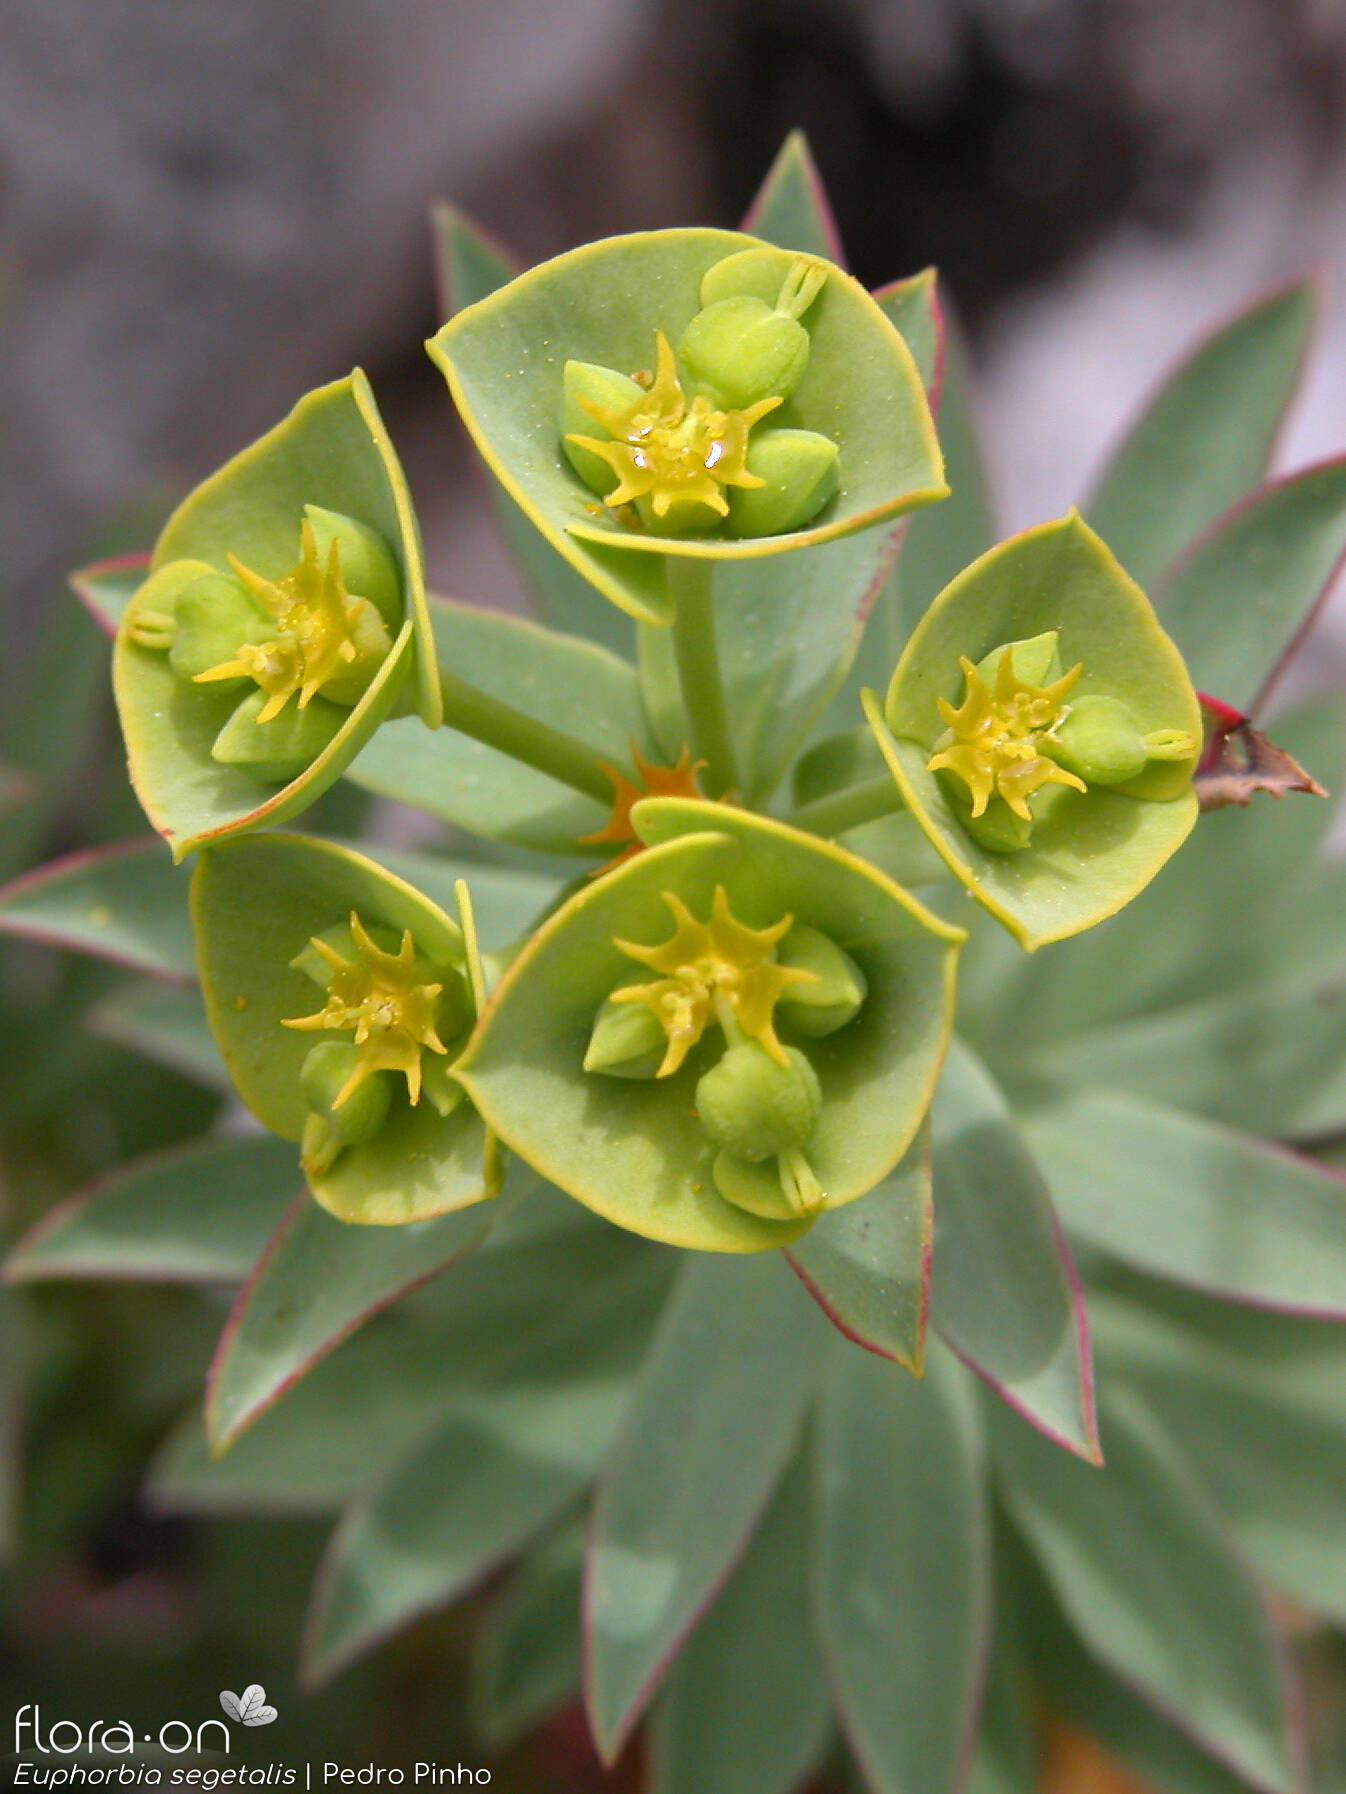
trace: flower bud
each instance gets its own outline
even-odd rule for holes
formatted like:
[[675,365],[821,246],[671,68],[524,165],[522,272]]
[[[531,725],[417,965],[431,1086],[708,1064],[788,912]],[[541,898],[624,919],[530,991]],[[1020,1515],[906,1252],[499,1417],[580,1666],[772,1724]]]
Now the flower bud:
[[595,1022],[583,1063],[584,1070],[624,1078],[648,1079],[656,1076],[667,1049],[667,1036],[651,1008],[644,1002],[616,1002],[609,998],[603,1005]]
[[754,1163],[804,1145],[814,1130],[821,1106],[821,1088],[811,1064],[797,1048],[785,1048],[787,1064],[782,1064],[754,1039],[731,1046],[718,1063],[703,1075],[697,1084],[695,1102],[699,1121],[712,1140],[734,1156]]
[[367,599],[394,634],[402,625],[404,608],[401,576],[396,562],[384,538],[367,525],[347,515],[307,503],[303,512],[312,527],[320,565],[327,566],[332,542],[337,542],[340,571],[347,594]]
[[1131,711],[1119,698],[1096,693],[1075,699],[1053,734],[1052,757],[1090,784],[1114,785],[1138,776],[1150,759],[1149,749]]
[[393,1093],[393,1079],[389,1073],[378,1072],[365,1076],[341,1103],[337,1100],[359,1061],[359,1049],[351,1042],[331,1041],[316,1044],[305,1057],[300,1075],[301,1088],[310,1109],[327,1123],[327,1135],[340,1146],[357,1144],[374,1136],[387,1117]]
[[786,986],[777,1005],[795,1032],[810,1038],[820,1038],[836,1031],[855,1018],[867,994],[867,979],[855,961],[822,932],[805,924],[795,924],[777,949],[777,962],[811,973],[809,981]]
[[563,375],[563,413],[562,430],[564,451],[575,472],[592,491],[604,496],[618,484],[619,477],[611,463],[568,439],[573,434],[606,440],[610,433],[587,405],[602,411],[620,412],[634,405],[641,399],[644,390],[636,381],[607,367],[571,359],[566,362]]
[[767,482],[758,488],[733,488],[730,494],[729,530],[739,537],[757,537],[788,533],[812,521],[838,490],[838,446],[827,437],[811,430],[770,427],[755,434],[748,447],[746,459],[747,472]]
[[[180,678],[189,679],[234,659],[244,643],[263,641],[274,635],[274,625],[238,580],[213,570],[197,577],[179,593],[176,604],[176,625],[169,657],[171,667]],[[234,679],[217,683],[216,690],[243,690],[252,684],[244,673]]]
[[347,709],[318,697],[302,709],[292,704],[263,724],[256,719],[267,701],[267,693],[258,689],[243,699],[217,736],[211,750],[214,758],[222,764],[244,766],[252,776],[263,781],[286,783],[298,776],[327,748],[348,717]]

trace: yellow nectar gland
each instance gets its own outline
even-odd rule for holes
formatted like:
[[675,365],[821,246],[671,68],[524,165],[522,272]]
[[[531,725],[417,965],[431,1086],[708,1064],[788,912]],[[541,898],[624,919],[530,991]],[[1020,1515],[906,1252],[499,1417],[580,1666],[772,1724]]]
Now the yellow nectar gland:
[[1033,821],[1027,799],[1047,783],[1060,783],[1084,792],[1088,788],[1082,779],[1058,765],[1049,755],[1053,730],[1068,713],[1062,702],[1082,674],[1079,663],[1050,685],[1039,687],[1023,683],[1014,673],[1012,648],[1001,654],[993,689],[988,687],[970,659],[959,657],[967,688],[960,708],[941,698],[938,710],[949,727],[927,764],[930,771],[949,770],[965,783],[971,796],[973,818],[983,815],[992,796],[997,794],[1020,820]]
[[341,572],[339,542],[334,536],[323,567],[311,523],[306,518],[301,526],[301,560],[289,573],[274,581],[253,572],[230,554],[230,569],[279,626],[276,638],[264,643],[243,643],[234,658],[194,676],[203,683],[248,676],[268,695],[256,721],[270,722],[297,692],[300,710],[330,682],[348,671],[361,655],[355,632],[372,608],[365,599],[348,595]]
[[379,1071],[390,1070],[405,1074],[410,1103],[420,1102],[423,1051],[445,1054],[447,1049],[435,1030],[436,1003],[443,984],[422,982],[410,929],[404,929],[398,954],[387,953],[371,939],[355,911],[350,912],[350,927],[358,957],[351,961],[322,939],[314,936],[310,944],[331,969],[327,1001],[316,1014],[282,1021],[284,1026],[300,1030],[352,1031],[359,1054],[357,1063],[332,1104],[339,1109],[366,1078]]
[[656,374],[646,393],[627,407],[608,408],[584,398],[580,404],[610,434],[611,440],[570,433],[565,440],[606,460],[619,482],[603,501],[611,508],[648,497],[656,516],[663,520],[675,501],[704,504],[723,518],[730,511],[723,487],[761,488],[766,480],[747,471],[746,460],[750,429],[783,401],[775,396],[761,400],[745,410],[718,410],[701,394],[688,401],[679,384],[674,352],[663,332],[656,332]]
[[774,963],[774,948],[794,923],[789,914],[767,929],[753,930],[733,918],[724,886],[716,887],[708,924],[697,921],[674,892],[661,893],[677,924],[672,938],[655,948],[615,938],[614,946],[662,975],[658,980],[613,991],[614,1002],[642,1002],[650,1008],[667,1036],[667,1050],[656,1075],[663,1078],[676,1072],[712,1022],[718,1022],[732,1043],[745,1036],[757,1040],[782,1066],[790,1063],[774,1029],[774,1006],[788,987],[815,979],[815,973]]
[[632,806],[647,796],[701,797],[695,776],[705,761],[692,762],[689,749],[685,746],[672,766],[646,762],[632,741],[631,751],[639,782],[634,782],[605,762],[598,762],[615,787],[612,814],[602,829],[579,839],[584,844],[619,844],[621,850],[589,875],[597,877],[630,859],[643,850],[631,819]]

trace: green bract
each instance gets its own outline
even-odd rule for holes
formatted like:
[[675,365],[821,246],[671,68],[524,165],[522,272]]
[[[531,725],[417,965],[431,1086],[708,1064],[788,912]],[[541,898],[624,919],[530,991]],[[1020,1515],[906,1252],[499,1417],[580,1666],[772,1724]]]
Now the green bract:
[[[719,560],[764,555],[833,539],[945,496],[942,462],[920,377],[905,342],[859,283],[820,257],[792,254],[738,233],[692,229],[644,233],[593,243],[542,264],[457,314],[428,345],[487,463],[546,538],[606,596],[638,619],[668,623],[674,608],[667,589],[664,555]],[[728,520],[711,507],[680,498],[665,516],[644,496],[615,514],[598,501],[598,489],[618,477],[593,446],[611,437],[597,417],[663,394],[673,405],[673,345],[683,345],[677,390],[689,405],[725,405],[736,422],[725,442],[746,466],[749,483],[724,485]]]
[[496,1194],[501,1176],[498,1148],[449,1069],[480,1008],[484,991],[464,885],[458,888],[464,928],[406,883],[350,849],[295,836],[270,834],[223,843],[203,853],[192,883],[192,911],[199,967],[211,1029],[239,1093],[265,1127],[300,1143],[309,1185],[318,1202],[343,1221],[395,1224],[425,1219]]
[[197,488],[171,517],[156,546],[148,577],[126,606],[115,641],[114,682],[133,783],[151,821],[180,858],[201,844],[295,815],[335,780],[386,716],[405,704],[408,681],[414,678],[421,717],[433,727],[441,720],[439,686],[426,608],[419,536],[402,474],[363,373],[357,372],[302,399],[287,419]]
[[1200,708],[1181,659],[1141,592],[1098,537],[1075,514],[1012,538],[981,557],[940,594],[913,633],[896,667],[882,714],[872,694],[866,694],[866,712],[903,798],[949,868],[1028,949],[1080,932],[1117,911],[1143,888],[1189,833],[1198,812],[1191,784],[1201,744]]
[[[955,951],[962,938],[861,860],[790,828],[727,806],[657,797],[636,804],[632,818],[647,850],[574,895],[533,937],[508,970],[457,1071],[483,1114],[511,1147],[572,1195],[625,1228],[685,1247],[740,1252],[782,1244],[804,1232],[816,1214],[865,1194],[892,1169],[921,1123],[949,1035]],[[695,956],[678,976],[679,941]],[[622,1010],[654,1020],[626,1025]],[[717,957],[733,975],[714,976]]]

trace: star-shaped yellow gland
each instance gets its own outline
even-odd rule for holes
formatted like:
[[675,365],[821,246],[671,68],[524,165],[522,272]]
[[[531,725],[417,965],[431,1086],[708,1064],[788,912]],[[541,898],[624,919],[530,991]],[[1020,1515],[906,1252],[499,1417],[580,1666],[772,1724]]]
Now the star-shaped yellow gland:
[[712,1022],[718,1022],[731,1044],[745,1037],[757,1040],[780,1064],[789,1065],[787,1055],[774,1030],[774,1006],[788,986],[813,980],[817,974],[775,963],[773,950],[794,923],[790,914],[766,929],[753,930],[733,918],[724,886],[716,886],[708,923],[699,922],[675,893],[661,893],[676,922],[675,932],[668,941],[654,948],[616,938],[613,945],[663,976],[649,983],[624,987],[611,993],[614,1002],[642,1002],[650,1008],[666,1034],[668,1047],[656,1075],[663,1078],[676,1072]]
[[[367,600],[348,594],[341,571],[339,542],[333,537],[325,566],[321,560],[313,527],[306,518],[301,526],[301,561],[288,573],[274,581],[252,571],[231,554],[228,558],[233,573],[278,625],[276,638],[262,643],[243,643],[233,658],[194,676],[201,683],[244,677],[251,678],[268,696],[256,720],[262,724],[277,716],[296,692],[301,710],[325,687],[349,672],[365,647],[376,615]],[[367,638],[357,644],[357,629]]]
[[717,410],[703,394],[688,401],[679,384],[675,354],[663,332],[656,332],[656,374],[647,390],[627,407],[610,408],[582,398],[582,406],[609,434],[609,439],[570,433],[566,440],[606,460],[619,480],[604,502],[612,508],[647,497],[657,517],[663,519],[675,501],[705,504],[723,518],[730,510],[723,487],[761,488],[766,480],[747,471],[746,458],[751,427],[783,401],[775,395],[742,410]]
[[639,782],[633,781],[605,762],[598,762],[615,787],[612,814],[602,829],[579,839],[584,844],[620,844],[620,851],[589,875],[597,877],[637,855],[643,848],[632,823],[631,810],[635,803],[648,796],[701,797],[695,777],[705,761],[692,761],[689,747],[684,746],[675,764],[670,766],[646,761],[632,741],[631,751]]
[[999,795],[1019,819],[1033,821],[1027,799],[1047,783],[1059,783],[1085,792],[1085,782],[1050,758],[1051,731],[1064,717],[1063,701],[1081,675],[1082,663],[1043,688],[1023,683],[1014,672],[1012,651],[1008,648],[1000,657],[993,690],[986,685],[971,660],[959,657],[967,688],[959,708],[940,698],[939,712],[949,727],[927,764],[930,771],[949,770],[966,784],[972,800],[972,817],[981,817],[993,795]]
[[405,1074],[410,1103],[420,1102],[423,1051],[445,1054],[448,1050],[435,1031],[436,1002],[443,988],[442,983],[425,981],[409,928],[404,930],[397,955],[384,951],[370,937],[354,910],[349,921],[357,957],[351,960],[317,936],[309,943],[331,969],[326,1002],[316,1014],[282,1021],[284,1026],[300,1030],[353,1031],[359,1059],[331,1106],[338,1109],[367,1077],[388,1069]]

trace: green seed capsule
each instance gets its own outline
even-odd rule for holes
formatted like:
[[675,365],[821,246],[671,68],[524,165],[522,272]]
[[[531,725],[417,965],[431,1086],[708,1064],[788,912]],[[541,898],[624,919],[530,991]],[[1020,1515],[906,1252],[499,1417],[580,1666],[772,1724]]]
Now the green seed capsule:
[[127,608],[124,625],[128,637],[141,647],[161,651],[169,650],[175,638],[177,626],[177,606],[182,593],[202,576],[214,576],[216,570],[207,562],[184,559],[168,563],[154,571],[132,597]]
[[1053,732],[1052,754],[1059,764],[1091,784],[1114,785],[1138,776],[1150,759],[1149,748],[1130,710],[1120,699],[1098,693],[1077,698],[1069,706],[1068,713]]
[[735,1156],[753,1163],[804,1145],[813,1132],[821,1106],[821,1089],[811,1064],[797,1048],[786,1048],[787,1064],[782,1065],[756,1041],[744,1041],[729,1048],[721,1060],[698,1080],[695,1102],[698,1117],[709,1138]]
[[1059,653],[1059,640],[1057,631],[1048,631],[1037,636],[1004,644],[985,656],[977,665],[976,671],[985,684],[993,688],[1002,658],[1006,653],[1013,653],[1012,667],[1015,677],[1024,685],[1045,686],[1060,678],[1063,670]]
[[595,1022],[583,1063],[584,1070],[622,1078],[649,1079],[656,1076],[668,1046],[667,1036],[651,1008],[643,1002],[618,1002],[608,999],[603,1005]]
[[284,784],[302,773],[329,745],[349,716],[349,710],[318,697],[301,709],[293,702],[263,725],[256,720],[268,697],[264,691],[256,690],[244,697],[211,746],[213,758],[224,764],[241,766],[259,780]]
[[817,432],[801,429],[767,428],[755,433],[749,444],[746,460],[747,470],[767,483],[759,488],[731,488],[729,526],[732,533],[741,537],[758,537],[788,533],[812,521],[838,490],[838,451],[836,443]]
[[965,831],[987,851],[1003,854],[1017,853],[1029,847],[1034,823],[1017,816],[1000,797],[993,797],[980,817],[971,816],[965,788],[942,771],[937,775],[956,808],[960,822]]
[[811,973],[810,982],[788,986],[778,1000],[778,1009],[796,1032],[809,1038],[820,1038],[833,1033],[854,1019],[867,995],[867,979],[855,961],[822,932],[804,924],[795,924],[776,950],[778,963]]
[[[233,659],[244,643],[264,641],[275,635],[275,625],[237,579],[211,570],[192,581],[177,597],[176,628],[168,659],[176,675],[187,680]],[[253,683],[245,674],[233,680],[215,682],[214,691],[244,690]]]
[[329,1134],[342,1146],[360,1143],[372,1137],[387,1119],[395,1083],[390,1073],[375,1072],[365,1076],[338,1107],[337,1100],[360,1059],[359,1048],[348,1042],[333,1041],[316,1044],[307,1054],[300,1072],[301,1089],[311,1110],[326,1121]]
[[385,539],[366,525],[347,515],[307,503],[303,511],[313,529],[320,565],[327,567],[332,540],[337,542],[341,574],[347,593],[367,599],[392,631],[401,628],[404,610],[401,574]]
[[605,366],[568,359],[563,372],[563,397],[562,444],[566,456],[577,475],[595,493],[605,497],[618,484],[618,474],[607,461],[569,440],[571,433],[607,441],[610,433],[587,407],[585,401],[601,412],[621,412],[636,404],[642,398],[644,389],[634,380]]
[[744,410],[768,397],[787,398],[795,390],[807,367],[810,351],[809,333],[803,325],[758,298],[747,295],[723,299],[696,314],[678,345],[678,357],[692,384],[723,408]]

